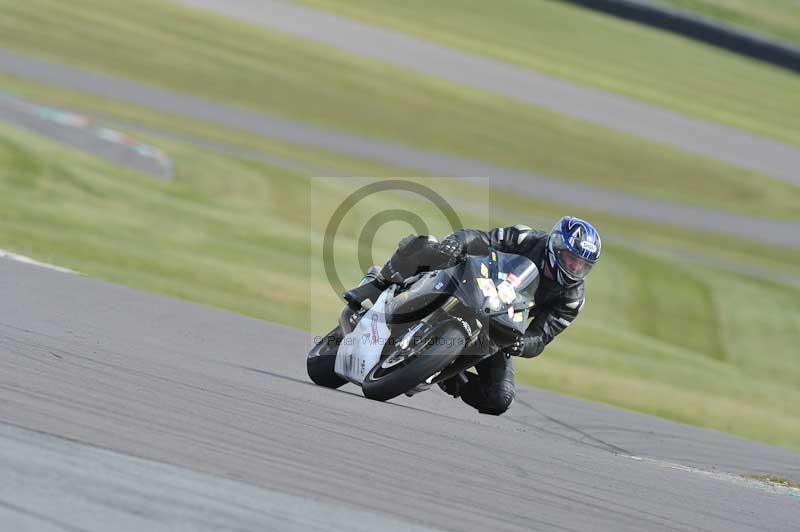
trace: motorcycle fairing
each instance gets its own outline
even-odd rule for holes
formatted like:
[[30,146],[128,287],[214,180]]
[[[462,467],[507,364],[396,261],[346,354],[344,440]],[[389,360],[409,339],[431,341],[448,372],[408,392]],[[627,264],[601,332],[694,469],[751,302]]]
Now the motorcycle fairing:
[[[418,279],[405,290],[399,293],[389,305],[390,324],[409,326],[431,313],[451,297],[457,298],[466,308],[481,309],[486,305],[487,295],[481,288],[483,284],[490,285],[493,290],[514,287],[513,293],[517,304],[533,298],[539,282],[539,273],[537,268],[528,258],[517,255],[493,251],[487,256],[470,256],[464,261],[456,266],[421,274]],[[523,333],[530,313],[526,310],[506,315],[497,316],[492,319],[513,330]],[[498,303],[505,307],[509,304],[498,299]]]
[[390,330],[386,322],[387,310],[387,303],[391,298],[393,290],[385,290],[376,302],[364,315],[351,333],[345,335],[337,351],[334,372],[343,378],[355,384],[361,385],[367,375],[379,361],[383,348],[390,340]]

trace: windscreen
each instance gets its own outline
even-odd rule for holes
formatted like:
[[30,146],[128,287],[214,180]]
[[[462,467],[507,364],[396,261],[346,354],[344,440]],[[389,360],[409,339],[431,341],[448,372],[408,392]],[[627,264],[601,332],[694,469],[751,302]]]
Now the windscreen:
[[531,260],[523,256],[490,250],[489,255],[471,260],[471,268],[477,275],[475,279],[484,299],[480,306],[488,313],[493,314],[493,319],[511,328],[523,331],[532,306],[539,279],[538,269]]
[[531,260],[523,256],[509,253],[496,252],[497,261],[496,270],[496,281],[499,286],[504,281],[508,281],[519,295],[533,299],[538,285],[538,269]]

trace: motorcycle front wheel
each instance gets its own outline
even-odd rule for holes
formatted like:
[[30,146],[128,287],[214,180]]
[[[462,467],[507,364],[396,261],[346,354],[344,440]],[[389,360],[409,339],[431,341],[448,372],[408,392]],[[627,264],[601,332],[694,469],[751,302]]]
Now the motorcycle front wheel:
[[447,367],[461,352],[465,346],[466,336],[462,328],[454,323],[446,323],[433,330],[423,338],[417,338],[412,346],[404,350],[396,347],[382,357],[380,362],[368,373],[362,384],[362,390],[365,397],[380,401],[385,401],[402,394],[420,384]]

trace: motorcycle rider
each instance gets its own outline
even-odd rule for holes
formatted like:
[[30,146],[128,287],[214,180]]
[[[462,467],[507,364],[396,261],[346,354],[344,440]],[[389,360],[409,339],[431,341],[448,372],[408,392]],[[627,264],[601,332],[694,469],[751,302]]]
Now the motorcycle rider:
[[601,239],[596,229],[587,221],[565,215],[549,233],[521,225],[497,228],[487,232],[479,230],[463,229],[456,231],[440,242],[430,236],[410,236],[401,240],[395,253],[372,280],[344,293],[343,297],[355,311],[363,306],[368,308],[391,283],[401,283],[408,278],[422,272],[455,265],[466,255],[488,255],[490,246],[502,252],[518,254],[528,258],[543,272],[535,297],[535,318],[514,344],[475,365],[478,374],[467,372],[468,383],[462,384],[455,378],[440,384],[441,388],[454,397],[458,397],[484,414],[501,415],[509,408],[515,396],[514,369],[510,356],[530,358],[540,355],[546,346],[572,323],[584,304],[584,279],[598,260],[601,252]]

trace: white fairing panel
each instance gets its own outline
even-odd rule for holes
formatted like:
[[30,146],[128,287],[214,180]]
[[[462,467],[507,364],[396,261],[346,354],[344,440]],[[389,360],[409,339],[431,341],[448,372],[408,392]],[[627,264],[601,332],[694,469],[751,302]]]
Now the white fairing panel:
[[338,349],[334,369],[335,373],[351,382],[361,385],[365,377],[379,361],[381,353],[389,338],[390,332],[385,319],[386,303],[391,290],[383,292],[376,302],[359,322],[354,330],[344,337]]

